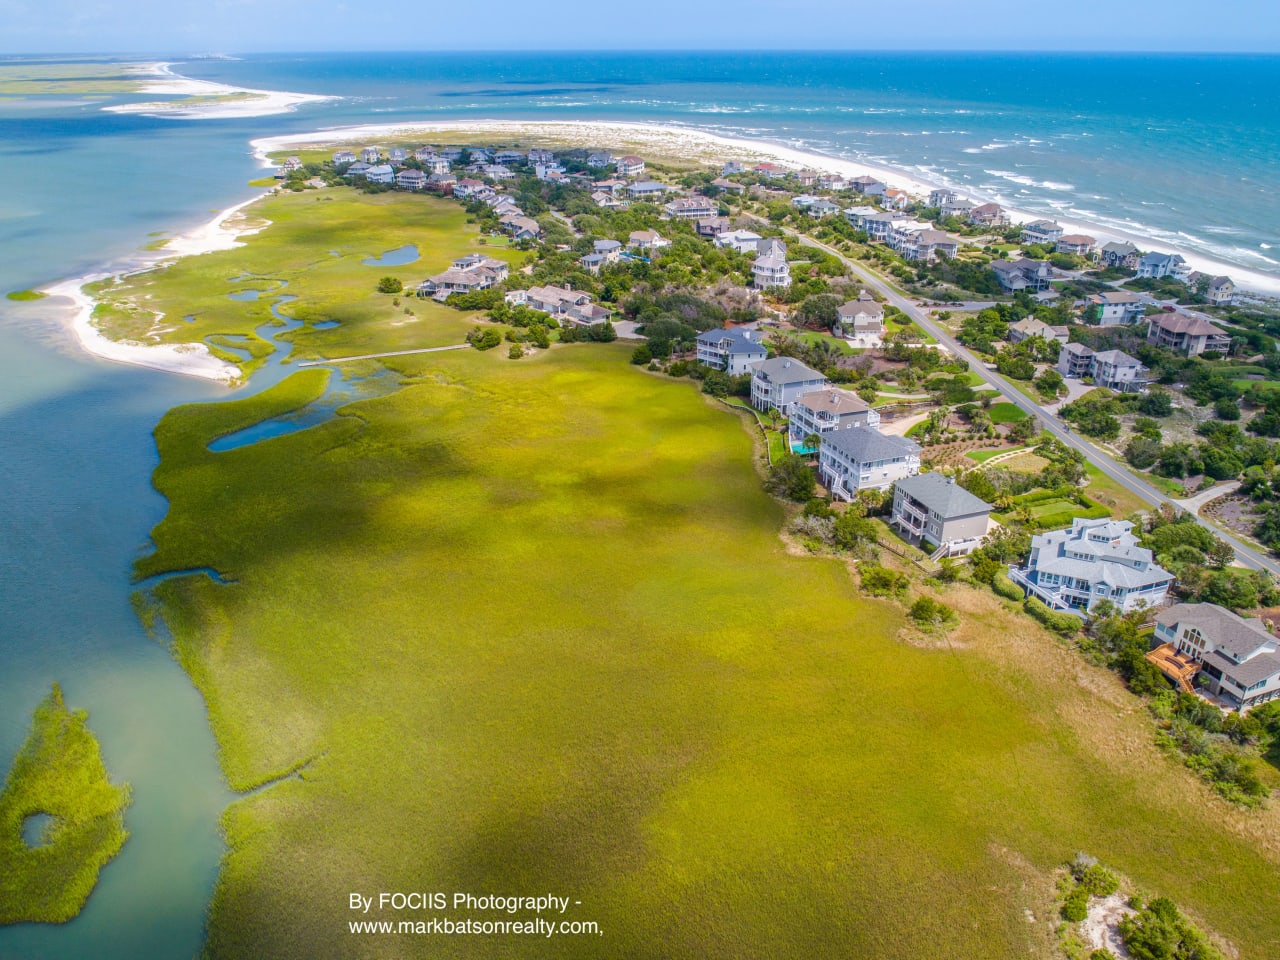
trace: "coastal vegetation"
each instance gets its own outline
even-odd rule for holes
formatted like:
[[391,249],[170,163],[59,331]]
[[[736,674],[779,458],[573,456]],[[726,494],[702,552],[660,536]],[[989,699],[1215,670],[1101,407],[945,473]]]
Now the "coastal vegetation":
[[0,800],[0,925],[27,922],[63,923],[77,915],[92,891],[101,869],[119,852],[128,836],[122,816],[131,799],[128,785],[111,784],[101,758],[98,743],[87,727],[87,712],[69,710],[56,683],[47,697],[36,708],[28,735],[8,774]]
[[20,291],[12,291],[6,294],[6,298],[11,301],[22,302],[36,301],[42,299],[47,295],[42,292],[33,290],[22,290]]
[[[1053,872],[1069,849],[1092,848],[1146,886],[1172,894],[1259,960],[1280,936],[1280,919],[1255,905],[1280,895],[1276,818],[1221,801],[1161,749],[1142,703],[1114,675],[1053,636],[1080,634],[1080,619],[1010,603],[1001,564],[1024,553],[1027,530],[1012,530],[967,567],[894,545],[879,518],[884,499],[837,511],[815,499],[811,460],[788,453],[780,430],[767,432],[774,468],[762,484],[760,421],[729,409],[744,383],[697,370],[684,356],[692,332],[751,315],[701,291],[746,280],[741,262],[680,230],[671,259],[589,278],[574,271],[590,240],[656,224],[657,208],[608,215],[584,212],[546,232],[571,248],[522,250],[478,236],[482,213],[434,198],[335,187],[278,194],[252,210],[273,223],[243,246],[105,288],[104,324],[173,340],[253,336],[287,286],[297,356],[329,357],[469,342],[480,349],[380,359],[402,382],[398,393],[350,403],[324,424],[216,454],[212,440],[306,405],[326,388],[325,373],[308,369],[247,400],[175,408],[158,426],[156,486],[171,504],[137,577],[169,573],[139,606],[163,613],[177,656],[205,697],[228,782],[246,794],[223,817],[228,849],[210,913],[209,957],[371,957],[420,948],[420,940],[350,935],[340,909],[352,889],[557,890],[572,894],[619,955],[1010,957],[1047,952],[1053,933],[1025,921],[1025,910],[1052,902]],[[906,329],[876,359],[827,349],[823,337],[773,337],[774,349],[812,358],[873,400],[891,384],[938,408],[924,429],[937,456],[961,430],[983,444],[1031,444],[1038,427]],[[496,251],[532,283],[580,282],[653,334],[645,359],[607,323],[555,331],[490,293],[441,305],[377,290],[387,267],[364,262],[411,242],[420,249],[414,275],[437,272],[462,253]],[[972,472],[1028,518],[1124,512],[1123,490],[1082,496],[1075,485],[1095,477],[1066,447],[1044,439],[1033,447],[1045,466],[1024,473],[998,464]],[[815,258],[802,295],[737,306],[774,314],[803,304],[821,325],[838,279]],[[459,956],[532,955],[540,947],[479,937],[452,944]],[[564,939],[559,956],[598,956],[599,943]],[[153,330],[155,310],[193,320],[175,330]],[[1048,497],[1014,502],[1048,483]],[[229,302],[242,289],[266,296]]]

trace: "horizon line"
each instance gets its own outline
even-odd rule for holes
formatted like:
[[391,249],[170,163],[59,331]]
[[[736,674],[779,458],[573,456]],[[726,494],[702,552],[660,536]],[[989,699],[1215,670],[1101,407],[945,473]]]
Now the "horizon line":
[[513,54],[543,55],[547,52],[584,55],[601,54],[711,54],[734,55],[759,54],[846,54],[854,55],[913,54],[945,54],[1022,56],[1027,55],[1133,56],[1191,55],[1280,57],[1280,49],[1256,49],[1154,48],[1148,49],[1016,48],[924,47],[859,48],[827,47],[591,47],[544,47],[537,49],[519,47],[455,48],[434,50],[367,47],[346,49],[289,49],[191,52],[184,54],[174,52],[109,50],[17,51],[0,51],[0,58],[114,57],[118,58],[167,57],[182,59],[217,59],[247,56],[353,54],[388,55]]

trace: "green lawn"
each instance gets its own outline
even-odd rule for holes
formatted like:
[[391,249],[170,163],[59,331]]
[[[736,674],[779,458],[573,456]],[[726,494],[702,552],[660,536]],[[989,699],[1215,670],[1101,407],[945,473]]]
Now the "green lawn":
[[1115,518],[1124,518],[1135,512],[1148,510],[1152,507],[1143,499],[1105,474],[1091,463],[1086,463],[1084,468],[1089,481],[1083,491],[1092,499],[1110,507]]
[[794,336],[798,339],[812,345],[822,342],[829,344],[839,353],[846,356],[861,352],[844,340],[819,331],[795,331]]
[[977,450],[966,453],[966,457],[980,463],[984,463],[993,458],[1000,455],[1020,450],[1031,449],[1025,445],[1020,447],[1007,447],[991,450]]
[[[459,351],[386,360],[406,383],[396,394],[353,403],[327,424],[218,454],[206,449],[212,438],[303,404],[324,385],[308,371],[253,399],[173,409],[158,428],[156,486],[171,505],[138,575],[212,566],[231,583],[181,576],[155,587],[179,659],[205,697],[227,779],[238,790],[273,784],[236,802],[223,817],[229,848],[210,907],[210,958],[548,957],[951,958],[1049,956],[1053,869],[1084,849],[1228,935],[1246,960],[1275,956],[1280,914],[1257,906],[1280,899],[1280,819],[1229,807],[1158,747],[1141,702],[987,592],[954,586],[942,596],[963,618],[945,644],[901,641],[902,609],[860,596],[843,561],[792,554],[778,535],[785,512],[764,494],[752,461],[754,425],[702,397],[693,384],[633,369],[628,345],[572,344],[511,361],[504,351]],[[599,921],[604,938],[464,937],[440,947],[409,935],[361,937],[347,933],[349,895],[399,889],[569,895],[574,919]],[[447,312],[422,316],[418,339],[453,337],[462,324]],[[298,233],[300,261],[340,240],[320,224],[315,242]],[[347,332],[372,337],[373,316]],[[356,353],[336,336],[323,347]],[[374,909],[365,919],[406,919]]]
[[[279,294],[299,298],[281,307],[281,312],[309,323],[291,334],[296,359],[411,349],[460,342],[475,317],[406,293],[397,307],[392,296],[375,292],[378,278],[392,274],[409,286],[448,267],[453,258],[478,250],[515,264],[527,255],[500,242],[481,244],[477,227],[465,224],[464,208],[452,201],[404,193],[360,194],[346,187],[271,195],[249,209],[249,218],[271,220],[271,225],[255,237],[252,246],[181,259],[168,269],[139,274],[116,286],[107,281],[90,288],[101,301],[95,313],[105,330],[115,336],[176,342],[202,339],[216,349],[219,337],[242,334],[250,339],[238,344],[256,355],[242,367],[251,372],[269,351],[267,342],[255,336],[255,328],[274,321],[270,307]],[[366,265],[362,261],[408,244],[417,244],[421,258],[401,267]],[[258,300],[236,301],[227,294],[254,289],[264,293]],[[311,323],[339,320],[341,327],[317,330]]]
[[996,424],[1014,423],[1026,419],[1028,415],[1019,407],[1010,401],[1003,401],[992,404],[987,410],[992,422]]
[[[131,799],[128,785],[111,785],[101,759],[97,740],[87,728],[87,713],[67,709],[57,684],[37,708],[26,741],[8,774],[0,800],[0,925],[24,922],[65,922],[76,916],[94,888],[100,870],[120,851],[128,835],[122,816]],[[27,818],[42,814],[50,818],[34,846],[28,846],[23,832]]]

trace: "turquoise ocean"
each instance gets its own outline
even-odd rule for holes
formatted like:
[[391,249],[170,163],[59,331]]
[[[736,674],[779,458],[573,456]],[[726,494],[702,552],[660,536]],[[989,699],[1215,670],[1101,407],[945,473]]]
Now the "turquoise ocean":
[[[0,293],[134,263],[152,233],[179,233],[254,193],[245,183],[261,173],[248,142],[254,138],[359,124],[491,118],[653,122],[765,141],[903,171],[1016,209],[1133,235],[1280,283],[1280,96],[1280,57],[894,54],[557,54],[328,54],[173,60],[179,74],[240,86],[337,96],[281,116],[183,121],[103,112],[103,102],[52,96],[0,101]],[[0,767],[5,767],[21,743],[32,709],[56,680],[73,706],[88,709],[112,776],[133,783],[135,799],[127,817],[132,836],[119,858],[106,867],[83,915],[67,925],[0,928],[0,958],[189,958],[201,949],[206,908],[222,851],[216,818],[233,798],[222,781],[202,702],[163,646],[147,638],[131,612],[129,570],[166,506],[149,482],[157,458],[150,431],[169,406],[228,396],[224,387],[84,356],[66,330],[63,304],[0,302]],[[157,99],[143,94],[104,102]]]

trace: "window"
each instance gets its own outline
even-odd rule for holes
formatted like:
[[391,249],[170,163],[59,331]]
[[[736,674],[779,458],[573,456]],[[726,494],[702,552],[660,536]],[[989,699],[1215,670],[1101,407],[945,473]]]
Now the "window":
[[1205,642],[1198,628],[1190,627],[1185,630],[1183,634],[1183,639],[1188,643],[1198,649],[1203,650],[1205,646]]

